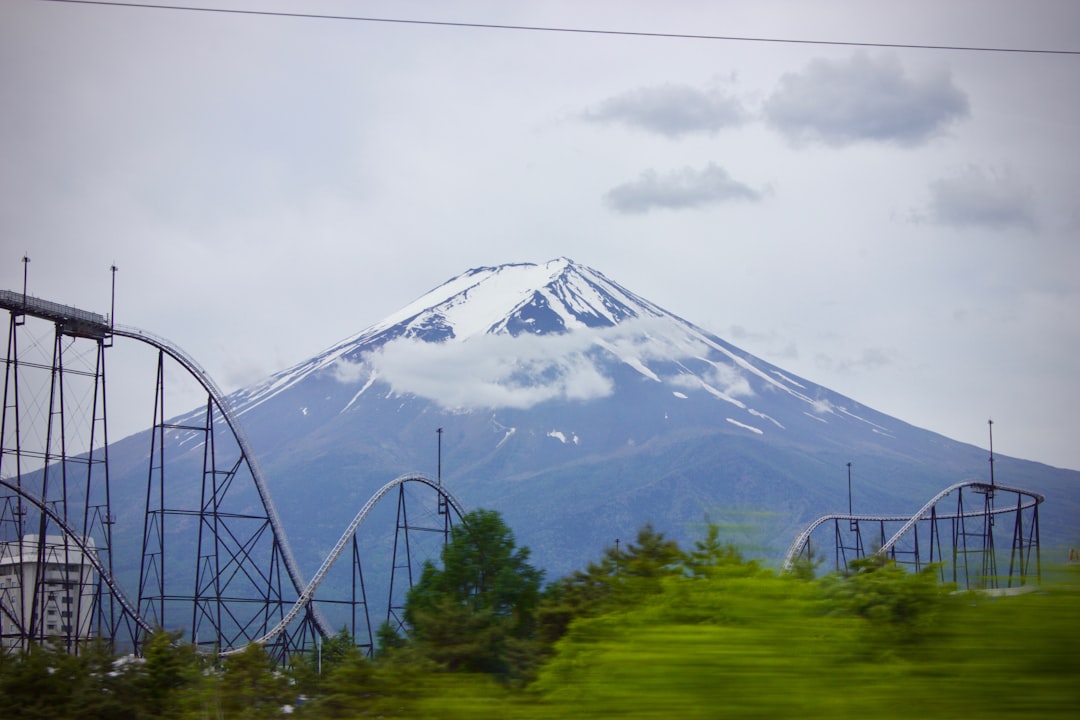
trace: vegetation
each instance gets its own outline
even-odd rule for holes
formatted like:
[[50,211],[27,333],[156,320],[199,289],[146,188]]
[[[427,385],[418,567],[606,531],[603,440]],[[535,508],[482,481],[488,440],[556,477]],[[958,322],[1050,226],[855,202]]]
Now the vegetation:
[[541,589],[542,578],[496,512],[479,511],[466,517],[444,550],[441,566],[429,565],[408,597],[406,615],[412,629],[403,636],[383,628],[380,651],[374,661],[362,655],[344,634],[324,640],[320,667],[309,658],[295,658],[290,669],[277,670],[259,646],[218,662],[162,631],[149,639],[143,659],[117,659],[100,646],[74,657],[50,646],[0,658],[0,705],[6,718],[256,718],[284,716],[318,718],[611,718],[958,717],[1074,717],[1080,702],[1080,578],[1074,565],[1063,569],[1036,591],[1008,598],[958,592],[937,582],[933,571],[913,574],[877,558],[855,563],[850,572],[815,578],[808,572],[778,575],[723,543],[716,528],[687,551],[647,525],[625,549],[609,549],[594,563]]

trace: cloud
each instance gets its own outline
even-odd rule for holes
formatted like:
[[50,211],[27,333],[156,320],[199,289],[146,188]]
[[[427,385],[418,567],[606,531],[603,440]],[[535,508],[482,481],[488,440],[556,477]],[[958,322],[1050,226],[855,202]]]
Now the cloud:
[[794,143],[820,142],[837,148],[862,141],[893,143],[904,146],[919,145],[942,133],[949,124],[968,115],[969,107],[966,95],[955,86],[948,71],[940,70],[917,77],[910,76],[894,56],[872,57],[860,51],[847,61],[812,60],[801,73],[790,73],[783,76],[778,87],[763,105],[766,121]]
[[339,382],[352,383],[375,375],[397,394],[409,394],[432,400],[447,409],[498,408],[527,409],[548,400],[589,400],[610,396],[615,390],[613,381],[604,373],[601,357],[610,360],[626,359],[633,365],[648,361],[678,360],[705,352],[705,345],[651,331],[662,326],[654,320],[625,321],[614,328],[584,329],[556,335],[486,335],[463,341],[431,343],[409,338],[396,339],[362,356],[359,362],[341,360],[332,369],[332,377]]
[[894,363],[896,358],[896,352],[880,348],[869,347],[863,349],[861,355],[856,357],[835,358],[823,353],[818,353],[815,357],[815,361],[818,367],[830,372],[842,374],[847,374],[867,372],[884,368]]
[[602,123],[620,123],[672,138],[691,133],[714,133],[727,127],[738,126],[745,120],[746,113],[740,101],[715,88],[701,90],[685,84],[666,84],[640,88],[606,99],[597,109],[588,111],[582,116],[588,121]]
[[675,386],[692,390],[699,390],[704,382],[731,398],[750,397],[755,394],[748,379],[735,365],[719,362],[711,362],[712,367],[700,377],[689,374],[676,375],[667,378],[667,382]]
[[[589,345],[581,342],[575,332],[560,336],[483,336],[463,342],[430,343],[414,339],[400,339],[389,342],[363,357],[362,364],[368,372],[374,372],[398,394],[411,394],[431,400],[448,409],[455,410],[481,407],[526,409],[547,400],[585,400],[604,397],[614,392],[612,382],[600,372],[586,354]],[[339,379],[359,376],[363,371],[334,372]]]
[[962,172],[952,177],[937,180],[930,185],[930,203],[925,213],[916,213],[916,219],[927,219],[937,224],[955,227],[972,227],[1002,229],[1015,228],[1034,230],[1037,226],[1035,208],[1031,188],[1023,184],[1013,172],[986,171],[976,166],[970,166]]
[[741,200],[756,202],[761,199],[763,193],[735,180],[726,170],[710,162],[704,169],[698,170],[688,167],[661,176],[652,169],[644,171],[637,180],[613,187],[604,197],[609,207],[617,212],[627,214],[644,213],[657,208],[675,210],[693,208],[730,201]]

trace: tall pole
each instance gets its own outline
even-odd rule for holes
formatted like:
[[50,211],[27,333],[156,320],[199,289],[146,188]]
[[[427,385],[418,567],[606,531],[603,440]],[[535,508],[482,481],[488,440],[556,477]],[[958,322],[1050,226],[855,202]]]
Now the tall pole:
[[847,466],[848,492],[849,510],[849,529],[853,531],[857,529],[857,521],[853,519],[852,487],[852,473],[851,475],[852,462],[848,461]]
[[112,278],[111,299],[110,322],[110,329],[114,329],[115,325],[115,297],[116,275],[118,268],[114,263],[111,267]]
[[437,449],[437,483],[440,488],[441,486],[441,439],[443,431],[441,427],[436,430],[438,442]]
[[852,463],[848,461],[847,466],[848,496],[849,506],[849,516],[853,515],[852,504],[852,494],[851,475],[851,471]]
[[994,471],[993,437],[992,432],[993,420],[989,418],[988,422],[989,432],[990,454],[989,462],[990,464],[990,482],[991,486],[995,486]]
[[28,269],[28,263],[30,262],[30,258],[25,254],[22,259],[24,266],[24,275],[23,298],[23,306],[25,311],[26,303],[27,291]]

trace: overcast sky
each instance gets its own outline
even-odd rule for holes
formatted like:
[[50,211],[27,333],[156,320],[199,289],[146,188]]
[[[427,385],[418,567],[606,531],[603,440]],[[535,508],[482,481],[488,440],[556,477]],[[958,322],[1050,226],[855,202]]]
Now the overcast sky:
[[[931,50],[505,30],[3,0],[0,11],[0,289],[22,290],[24,253],[29,255],[29,293],[98,312],[109,312],[110,264],[117,264],[116,320],[166,336],[191,354],[229,391],[310,356],[385,317],[433,287],[471,267],[568,257],[598,270],[635,293],[779,366],[911,423],[985,448],[990,417],[997,452],[1080,469],[1080,319],[1080,55]],[[832,1],[577,2],[290,0],[198,0],[199,6],[470,23],[865,43],[1080,50],[1080,4],[1070,0]],[[146,422],[110,416],[114,433]]]

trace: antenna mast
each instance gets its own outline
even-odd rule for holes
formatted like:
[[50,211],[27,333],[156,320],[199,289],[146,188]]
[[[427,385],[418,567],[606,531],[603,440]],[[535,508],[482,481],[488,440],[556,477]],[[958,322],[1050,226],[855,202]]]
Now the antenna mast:
[[989,432],[989,443],[990,455],[989,459],[990,467],[990,483],[992,487],[995,485],[994,472],[994,462],[995,462],[993,450],[993,436],[992,432],[993,420],[989,418],[988,422]]
[[111,267],[112,279],[111,298],[110,321],[110,329],[115,329],[115,297],[116,275],[118,268],[114,263]]

